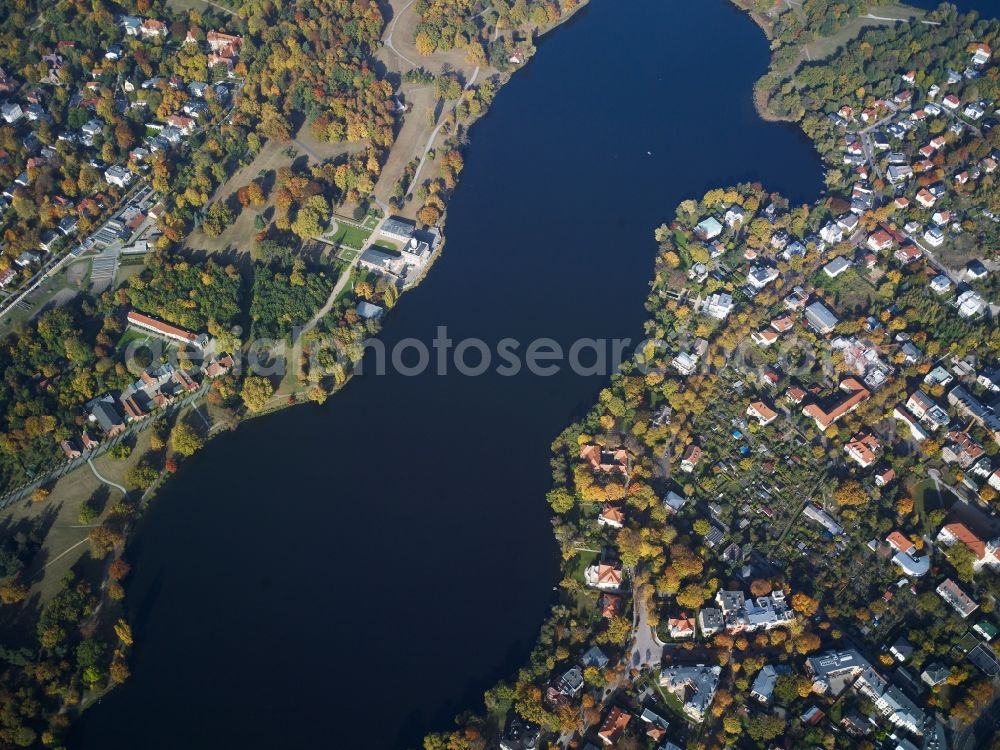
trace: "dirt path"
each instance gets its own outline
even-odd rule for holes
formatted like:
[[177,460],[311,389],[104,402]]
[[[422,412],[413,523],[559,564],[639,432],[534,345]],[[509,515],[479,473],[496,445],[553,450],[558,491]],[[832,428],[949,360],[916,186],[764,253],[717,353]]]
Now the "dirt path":
[[[329,313],[339,296],[346,286],[350,279],[358,259],[354,260],[344,270],[332,290],[326,302],[309,321],[302,328],[299,332],[298,338],[300,338],[315,328],[319,321]],[[375,231],[376,233],[381,226],[381,221]],[[295,341],[292,343],[294,348]]]

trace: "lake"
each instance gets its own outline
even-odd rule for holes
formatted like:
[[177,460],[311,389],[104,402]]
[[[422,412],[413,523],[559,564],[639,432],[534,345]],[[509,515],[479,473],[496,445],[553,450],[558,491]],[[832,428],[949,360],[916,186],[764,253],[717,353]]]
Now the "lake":
[[[135,568],[126,600],[137,640],[131,680],[84,715],[71,747],[83,749],[342,747],[396,748],[417,746],[424,731],[449,728],[455,712],[481,708],[482,690],[524,662],[553,598],[560,572],[545,494],[549,487],[549,445],[554,437],[592,402],[606,377],[551,376],[363,376],[323,406],[306,405],[253,421],[218,439],[185,465],[149,510],[127,552]],[[409,336],[429,341],[443,324],[452,338],[516,339],[640,338],[655,249],[653,231],[681,201],[715,187],[754,179],[798,202],[812,201],[823,187],[820,160],[797,127],[760,121],[752,105],[752,84],[768,67],[768,45],[754,23],[723,0],[678,3],[661,0],[598,0],[541,42],[537,57],[499,95],[490,114],[474,127],[461,185],[450,206],[445,251],[422,286],[405,296],[386,319],[384,338],[390,345]]]

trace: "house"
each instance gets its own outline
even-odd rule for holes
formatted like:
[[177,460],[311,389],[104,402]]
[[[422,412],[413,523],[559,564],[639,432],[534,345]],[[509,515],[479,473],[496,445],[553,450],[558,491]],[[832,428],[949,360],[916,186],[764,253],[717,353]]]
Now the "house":
[[814,691],[821,694],[829,692],[834,696],[838,695],[866,669],[870,669],[870,665],[858,651],[852,648],[841,651],[831,651],[806,659],[806,669],[808,673],[814,680]]
[[922,252],[916,245],[908,244],[901,247],[895,251],[894,256],[902,265],[907,265],[919,259],[922,255]]
[[893,644],[890,648],[890,652],[899,662],[906,662],[912,655],[914,651],[914,646],[910,643],[901,635]]
[[979,571],[985,566],[1000,567],[1000,559],[998,559],[998,547],[1000,547],[1000,538],[987,542],[983,541],[964,524],[959,522],[944,525],[937,535],[937,541],[948,546],[961,543],[974,554],[973,569]]
[[933,662],[926,667],[921,674],[921,680],[928,685],[932,687],[938,686],[944,683],[950,675],[950,670],[939,662]]
[[629,453],[623,449],[607,450],[598,445],[589,444],[581,447],[579,458],[588,463],[593,471],[608,474],[616,473],[627,477],[629,471]]
[[838,536],[844,533],[844,528],[835,521],[826,511],[811,503],[807,503],[803,510],[803,515],[807,518],[821,525],[833,536]]
[[785,397],[791,402],[795,404],[801,404],[807,395],[807,392],[803,389],[797,386],[791,386],[786,390]]
[[694,373],[697,369],[698,357],[694,355],[683,352],[679,352],[673,359],[671,364],[681,375],[688,376]]
[[893,243],[893,239],[891,235],[884,230],[879,230],[867,237],[866,246],[874,252],[880,252],[889,249]]
[[561,675],[556,684],[558,691],[568,697],[574,697],[584,688],[584,680],[582,670],[578,667],[574,666]]
[[0,116],[7,124],[15,124],[21,120],[24,116],[24,112],[19,104],[15,102],[4,102],[0,104]]
[[936,591],[941,598],[948,604],[964,619],[977,609],[979,605],[966,594],[953,580],[948,578],[937,587]]
[[863,468],[868,468],[875,462],[878,454],[881,450],[881,445],[878,439],[872,434],[855,436],[845,447],[845,451],[848,455],[851,458]]
[[949,464],[956,464],[962,469],[968,469],[984,455],[984,448],[971,437],[967,431],[955,430],[948,433],[947,440],[941,452],[942,459]]
[[587,585],[599,589],[616,590],[621,587],[622,579],[622,569],[620,565],[600,563],[596,563],[587,568],[584,572],[585,581]]
[[594,646],[582,655],[580,663],[584,668],[593,667],[599,669],[604,669],[610,663],[609,659],[599,647]]
[[671,638],[678,639],[694,638],[696,621],[682,612],[677,618],[668,618],[668,630]]
[[664,505],[668,513],[674,514],[679,512],[688,504],[688,498],[671,490],[664,496],[663,501]]
[[917,550],[913,542],[898,531],[894,531],[887,536],[886,541],[895,552],[892,562],[901,568],[906,575],[912,577],[921,577],[929,571],[929,557],[925,555],[921,556],[917,554]]
[[845,258],[841,256],[834,259],[825,265],[823,269],[825,274],[831,278],[835,278],[851,267],[851,263]]
[[72,460],[81,457],[82,453],[76,445],[75,441],[71,439],[68,439],[61,441],[60,445],[67,459]]
[[776,343],[779,337],[775,331],[771,329],[764,329],[760,331],[756,331],[751,334],[751,338],[753,342],[762,347],[766,348]]
[[991,59],[992,51],[990,45],[983,43],[975,43],[970,46],[969,50],[972,54],[971,60],[974,65],[979,66],[983,66]]
[[128,312],[126,319],[128,324],[134,327],[177,342],[187,345],[189,344],[203,350],[209,338],[204,334],[197,335],[133,310]]
[[838,318],[824,305],[820,301],[815,301],[806,308],[805,314],[807,322],[813,330],[822,335],[831,333],[839,322]]
[[212,52],[220,53],[226,53],[240,48],[243,40],[241,36],[222,33],[214,31],[207,32],[206,39]]
[[117,186],[123,188],[127,187],[132,181],[133,175],[127,168],[117,165],[113,165],[104,171],[104,178],[108,184]]
[[778,278],[779,274],[777,269],[769,266],[757,265],[752,266],[747,275],[747,282],[753,287],[758,290],[762,290],[773,281]]
[[989,272],[983,262],[977,259],[974,259],[967,264],[965,271],[967,277],[971,280],[980,280],[986,278]]
[[24,251],[15,258],[15,264],[22,268],[24,268],[40,262],[42,258],[38,253],[31,251]]
[[724,217],[724,221],[727,227],[732,228],[743,223],[746,217],[746,211],[741,206],[733,204],[727,211]]
[[954,111],[958,109],[961,104],[961,100],[953,94],[950,94],[942,100],[942,106],[950,110]]
[[99,445],[99,441],[91,437],[88,431],[84,430],[81,434],[81,442],[85,451],[91,450],[95,448]]
[[598,610],[603,618],[608,619],[612,619],[620,615],[623,601],[621,596],[610,594],[605,592],[600,595],[597,605]]
[[541,732],[540,726],[524,720],[515,714],[500,739],[500,750],[536,750]]
[[765,426],[771,423],[778,417],[778,413],[763,401],[750,402],[746,410],[746,416],[756,418],[761,426]]
[[794,319],[789,315],[785,315],[770,321],[770,327],[779,333],[785,333],[791,330],[794,326]]
[[955,303],[958,308],[959,317],[970,318],[979,316],[986,309],[986,304],[981,296],[975,290],[969,289],[960,294]]
[[778,588],[768,595],[753,599],[745,596],[742,591],[734,591],[720,590],[715,597],[722,611],[727,632],[733,633],[742,632],[754,632],[760,630],[768,630],[794,622],[796,616],[788,605],[783,592]]
[[0,272],[0,289],[6,288],[17,276],[17,271],[13,269],[9,268]]
[[147,19],[142,22],[139,31],[143,38],[156,38],[166,36],[167,32],[167,26],[165,22],[155,19]]
[[828,222],[820,231],[820,236],[823,241],[831,245],[839,243],[844,240],[843,229],[837,224],[833,222]]
[[963,112],[966,117],[974,121],[978,121],[984,117],[987,112],[981,103],[975,102],[967,105]]
[[602,722],[597,734],[605,745],[612,746],[616,744],[621,738],[632,717],[629,713],[614,705]]
[[934,224],[940,227],[943,227],[950,223],[952,219],[952,215],[950,211],[936,211],[931,218]]
[[359,317],[365,320],[376,320],[382,317],[384,313],[384,309],[380,306],[361,300],[356,307],[356,311]]
[[718,292],[708,297],[704,304],[703,309],[704,313],[709,316],[718,320],[725,320],[734,308],[734,301],[730,294],[723,292]]
[[[651,738],[655,742],[659,742],[665,738],[669,724],[665,719],[648,708],[644,708],[640,715],[640,719],[649,726],[646,733],[647,737]],[[660,750],[667,750],[665,746]]]
[[235,363],[233,357],[228,354],[223,354],[213,359],[205,369],[205,375],[211,379],[225,375],[234,367]]
[[778,677],[781,675],[791,673],[790,666],[783,664],[775,665],[767,664],[760,669],[751,686],[750,692],[750,696],[754,698],[766,706],[770,706],[773,701],[773,696]]
[[690,445],[686,448],[682,457],[681,466],[682,471],[689,473],[693,472],[694,468],[696,467],[702,456],[702,449],[694,445]]
[[723,614],[720,609],[712,608],[702,608],[699,612],[697,618],[698,627],[703,637],[708,637],[722,631],[725,626],[725,622]]
[[991,642],[997,636],[998,632],[997,627],[987,620],[979,621],[972,629],[987,642]]
[[193,118],[177,115],[171,115],[166,118],[166,123],[170,126],[176,128],[184,136],[189,135],[193,132],[196,124]]
[[601,511],[598,518],[598,524],[618,529],[622,528],[624,524],[625,515],[620,508],[612,506],[608,506]]
[[884,487],[891,483],[896,477],[896,472],[892,467],[888,467],[875,474],[875,484],[879,487]]
[[696,236],[703,241],[710,241],[721,235],[723,228],[721,224],[713,217],[708,217],[702,221],[696,226],[694,231]]
[[717,666],[708,667],[703,664],[692,667],[669,667],[662,670],[658,683],[677,698],[683,705],[684,714],[699,724],[703,721],[715,695],[721,674],[721,668]]
[[824,431],[843,416],[857,408],[862,403],[870,397],[870,392],[856,380],[852,378],[847,378],[841,382],[840,389],[845,395],[838,401],[830,406],[829,410],[825,410],[817,404],[809,404],[803,408],[803,414],[812,418],[820,431]]
[[937,294],[943,294],[949,290],[952,285],[950,278],[944,274],[938,274],[930,283],[930,288]]
[[932,226],[934,227],[928,227],[923,236],[924,241],[932,247],[939,247],[944,244],[945,238],[944,233],[940,227]]
[[106,437],[112,437],[124,431],[125,424],[114,405],[115,399],[109,394],[91,400],[86,406],[88,413],[88,421],[99,426]]
[[921,188],[916,195],[915,199],[919,205],[926,209],[932,208],[936,202],[936,198],[930,191],[925,188]]

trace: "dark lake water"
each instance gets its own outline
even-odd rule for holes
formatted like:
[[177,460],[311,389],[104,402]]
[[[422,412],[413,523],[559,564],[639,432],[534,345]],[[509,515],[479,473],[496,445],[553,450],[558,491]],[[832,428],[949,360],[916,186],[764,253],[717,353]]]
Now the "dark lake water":
[[[128,604],[137,639],[132,679],[85,715],[71,745],[78,749],[342,747],[395,748],[416,746],[425,730],[449,728],[455,712],[480,708],[482,690],[523,662],[554,596],[559,564],[544,496],[549,487],[549,442],[591,402],[606,379],[563,374],[552,376],[359,377],[323,407],[308,405],[250,422],[201,451],[157,498],[128,551],[136,570],[128,588]],[[681,200],[737,181],[758,180],[800,202],[812,200],[822,187],[819,159],[796,127],[761,122],[751,105],[752,82],[767,70],[768,46],[756,26],[725,1],[598,0],[541,43],[539,54],[499,95],[490,114],[474,128],[461,185],[450,207],[446,251],[422,286],[404,297],[386,321],[384,338],[390,345],[408,336],[430,340],[442,324],[452,337],[576,340],[581,337],[640,337],[655,245],[651,234]]]

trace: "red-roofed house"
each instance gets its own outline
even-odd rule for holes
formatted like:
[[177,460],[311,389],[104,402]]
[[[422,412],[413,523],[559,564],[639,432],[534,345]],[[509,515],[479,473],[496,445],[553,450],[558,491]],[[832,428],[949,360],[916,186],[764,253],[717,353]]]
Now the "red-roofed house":
[[750,417],[756,418],[761,426],[765,426],[771,423],[778,417],[778,413],[768,405],[762,401],[756,401],[749,404],[746,410],[746,415]]
[[681,469],[687,473],[691,473],[697,465],[701,458],[702,454],[702,450],[699,446],[691,445],[686,448],[686,449],[682,457],[681,465]]
[[597,733],[599,737],[605,745],[612,746],[616,744],[621,738],[631,718],[630,714],[615,706],[611,710],[605,718],[600,727]]
[[845,452],[863,468],[867,468],[874,463],[882,446],[875,436],[869,434],[862,436],[855,436],[845,447]]

